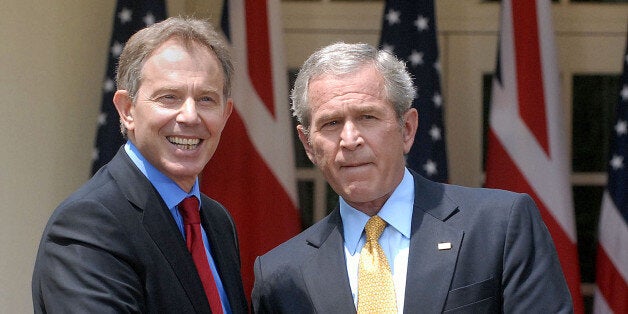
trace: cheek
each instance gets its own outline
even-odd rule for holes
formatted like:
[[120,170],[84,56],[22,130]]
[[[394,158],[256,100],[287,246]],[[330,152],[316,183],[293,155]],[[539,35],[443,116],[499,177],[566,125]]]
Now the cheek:
[[215,112],[211,112],[213,113],[204,114],[202,115],[202,119],[207,129],[215,131],[220,132],[224,129],[227,120],[220,114],[222,113]]
[[147,108],[142,108],[135,111],[134,122],[137,128],[142,128],[159,129],[165,126],[176,119],[176,112],[161,108],[149,107]]
[[319,145],[315,146],[314,153],[314,158],[313,162],[321,168],[333,168],[333,164],[336,157],[336,151],[337,153],[336,147],[332,144],[328,143],[325,145]]

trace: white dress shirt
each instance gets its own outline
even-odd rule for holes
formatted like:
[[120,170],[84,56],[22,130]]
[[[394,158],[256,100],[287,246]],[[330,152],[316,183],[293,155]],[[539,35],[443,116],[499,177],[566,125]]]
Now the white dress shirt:
[[[406,278],[411,230],[411,224],[414,200],[414,184],[413,177],[406,168],[401,182],[390,197],[385,203],[377,215],[388,223],[379,240],[390,265],[396,294],[398,313],[402,313],[404,303]],[[365,243],[364,227],[370,217],[350,206],[340,196],[339,205],[343,224],[346,265],[354,303],[357,309],[358,285],[358,269],[361,250]]]

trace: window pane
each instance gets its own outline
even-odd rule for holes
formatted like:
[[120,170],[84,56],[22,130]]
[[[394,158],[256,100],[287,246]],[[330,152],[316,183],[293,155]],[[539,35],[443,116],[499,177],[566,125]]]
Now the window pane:
[[302,180],[298,180],[298,190],[299,206],[301,217],[301,224],[303,229],[304,229],[312,225],[313,223],[314,183],[311,181]]
[[492,83],[493,73],[486,73],[482,75],[482,87],[483,119],[483,137],[482,141],[483,145],[482,166],[483,171],[485,171],[486,161],[486,155],[488,146],[488,132],[490,127],[489,122],[490,106],[492,87]]
[[575,208],[575,213],[578,241],[578,249],[579,261],[581,269],[581,281],[592,283],[595,281],[595,265],[597,238],[597,226],[600,210],[602,195],[605,188],[601,186],[574,186],[573,193]]
[[614,114],[614,108],[616,104],[619,79],[619,75],[573,75],[573,105],[572,138],[573,172],[606,172],[607,157],[609,146],[609,142]]

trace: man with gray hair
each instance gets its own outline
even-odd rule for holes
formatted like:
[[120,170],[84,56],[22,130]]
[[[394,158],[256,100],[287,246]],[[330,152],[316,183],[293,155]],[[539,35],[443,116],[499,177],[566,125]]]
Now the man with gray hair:
[[415,93],[412,80],[403,63],[389,53],[365,44],[336,43],[316,51],[302,66],[292,92],[292,109],[298,120],[297,132],[309,158],[320,170],[339,197],[339,205],[326,217],[295,237],[255,260],[255,281],[252,298],[255,313],[472,313],[572,313],[572,303],[551,237],[532,199],[528,195],[496,190],[469,188],[432,182],[405,167],[405,156],[411,148],[418,125],[418,111],[411,106]]
[[128,140],[111,161],[100,169],[89,181],[57,207],[44,230],[38,252],[32,280],[34,312],[42,313],[248,313],[247,304],[241,280],[239,251],[234,222],[225,208],[199,191],[199,175],[216,150],[222,131],[233,108],[231,93],[232,62],[227,46],[208,22],[184,18],[171,18],[139,31],[129,39],[119,59],[116,82],[118,88],[113,99],[120,118],[122,133]]

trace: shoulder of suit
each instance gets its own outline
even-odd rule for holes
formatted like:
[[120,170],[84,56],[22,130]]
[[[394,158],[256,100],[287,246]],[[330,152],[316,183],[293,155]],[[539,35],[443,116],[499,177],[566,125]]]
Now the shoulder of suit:
[[484,201],[489,200],[495,202],[499,202],[510,203],[517,199],[528,197],[526,194],[500,189],[477,187],[469,187],[447,184],[443,184],[445,193],[448,197],[462,201],[471,199],[474,200]]
[[205,206],[218,207],[224,209],[225,209],[225,205],[224,207],[222,204],[203,193],[201,193],[201,201],[204,207]]
[[287,260],[294,260],[302,258],[307,258],[308,254],[314,250],[316,246],[309,242],[313,239],[319,239],[321,243],[335,228],[339,228],[341,226],[334,222],[333,216],[338,214],[335,212],[332,213],[301,232],[290,239],[282,243],[265,254],[263,258],[267,259],[276,260],[276,262],[283,263]]

